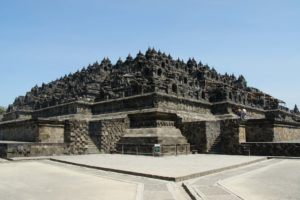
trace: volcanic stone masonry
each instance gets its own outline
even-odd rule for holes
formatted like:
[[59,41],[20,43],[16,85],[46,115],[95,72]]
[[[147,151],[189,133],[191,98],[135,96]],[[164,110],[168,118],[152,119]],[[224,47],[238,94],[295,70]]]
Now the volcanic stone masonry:
[[[70,74],[49,83],[34,87],[23,96],[17,97],[14,102],[0,118],[0,156],[6,157],[48,155],[61,154],[114,153],[128,153],[142,155],[174,155],[192,153],[217,153],[242,154],[251,152],[260,155],[299,155],[300,131],[300,115],[297,107],[292,111],[281,105],[282,101],[255,88],[247,86],[247,82],[242,75],[237,78],[233,75],[221,75],[213,68],[191,59],[186,62],[179,59],[174,59],[169,55],[149,48],[144,54],[140,52],[134,58],[129,55],[125,61],[119,60],[113,65],[108,58],[103,59],[101,63],[97,62],[73,74]],[[246,110],[246,120],[240,118],[242,109]],[[159,151],[153,151],[154,146],[160,147]],[[291,149],[283,152],[282,147]]]

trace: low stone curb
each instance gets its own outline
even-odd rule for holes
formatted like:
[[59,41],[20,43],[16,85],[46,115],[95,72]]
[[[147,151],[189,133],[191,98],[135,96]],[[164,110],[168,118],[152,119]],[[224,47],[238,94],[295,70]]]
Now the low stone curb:
[[52,158],[50,158],[51,161],[60,162],[62,163],[74,165],[84,167],[101,170],[105,171],[109,171],[119,173],[127,174],[132,175],[145,177],[150,178],[165,180],[170,181],[175,181],[176,183],[176,178],[172,177],[170,177],[155,175],[142,173],[129,171],[116,169],[108,168],[104,167],[94,166],[83,164],[66,161]]
[[190,197],[192,200],[204,200],[200,197],[199,193],[198,195],[197,193],[189,183],[185,182],[184,183],[183,181],[182,186],[186,192]]
[[271,159],[300,159],[300,157],[296,157],[282,156],[269,156],[266,158]]
[[17,161],[27,161],[42,160],[48,160],[52,157],[50,156],[43,156],[41,157],[19,157],[7,158],[7,160],[16,162]]
[[190,179],[196,178],[208,175],[221,172],[223,171],[232,169],[244,166],[258,162],[268,159],[265,157],[263,158],[262,158],[247,162],[239,164],[233,165],[226,167],[210,170],[202,172],[192,174],[184,176],[178,177],[175,178],[175,182],[184,181]]
[[91,168],[101,170],[114,172],[138,176],[146,177],[151,178],[164,180],[168,181],[179,182],[195,178],[221,172],[227,170],[232,169],[243,166],[262,161],[267,159],[267,157],[263,157],[265,158],[262,158],[247,162],[230,166],[206,171],[178,177],[172,177],[156,175],[143,173],[130,171],[123,170],[97,166],[93,166],[84,164],[67,161],[53,158],[50,158],[51,161],[59,162],[67,164],[75,165],[83,167]]

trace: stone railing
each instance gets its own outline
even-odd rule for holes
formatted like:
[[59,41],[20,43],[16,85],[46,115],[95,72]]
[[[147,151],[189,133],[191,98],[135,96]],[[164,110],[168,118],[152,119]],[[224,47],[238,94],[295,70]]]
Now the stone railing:
[[161,144],[158,152],[157,150],[156,150],[154,145],[152,144],[138,144],[118,143],[117,146],[117,151],[114,153],[126,154],[141,155],[158,156],[175,155],[186,154],[190,154],[190,145],[188,144]]

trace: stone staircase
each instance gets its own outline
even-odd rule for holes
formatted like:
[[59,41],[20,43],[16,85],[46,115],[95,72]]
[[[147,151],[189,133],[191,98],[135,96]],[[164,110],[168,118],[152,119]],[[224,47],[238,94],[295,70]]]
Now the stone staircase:
[[220,152],[221,137],[219,135],[214,141],[214,142],[210,148],[209,147],[208,153],[215,154],[221,153]]
[[97,154],[101,153],[100,150],[100,145],[94,142],[95,140],[93,142],[92,138],[88,137],[87,142],[87,149],[86,153],[89,154]]

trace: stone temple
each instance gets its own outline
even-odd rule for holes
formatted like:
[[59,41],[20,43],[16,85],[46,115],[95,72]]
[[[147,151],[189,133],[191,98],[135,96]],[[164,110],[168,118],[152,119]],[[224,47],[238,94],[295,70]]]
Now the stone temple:
[[[119,60],[113,65],[107,57],[101,63],[97,62],[73,74],[68,75],[49,83],[34,87],[23,96],[18,96],[0,120],[0,157],[37,156],[68,154],[115,153],[146,155],[171,155],[186,154],[194,152],[205,153],[277,155],[300,156],[300,118],[299,111],[292,111],[281,105],[282,101],[253,87],[249,87],[244,77],[225,74],[221,75],[213,68],[191,59],[186,62],[149,48],[144,54],[140,52],[134,58],[129,55],[125,61]],[[240,115],[243,108],[247,113],[245,119],[241,119]],[[157,146],[160,150],[154,151]]]

